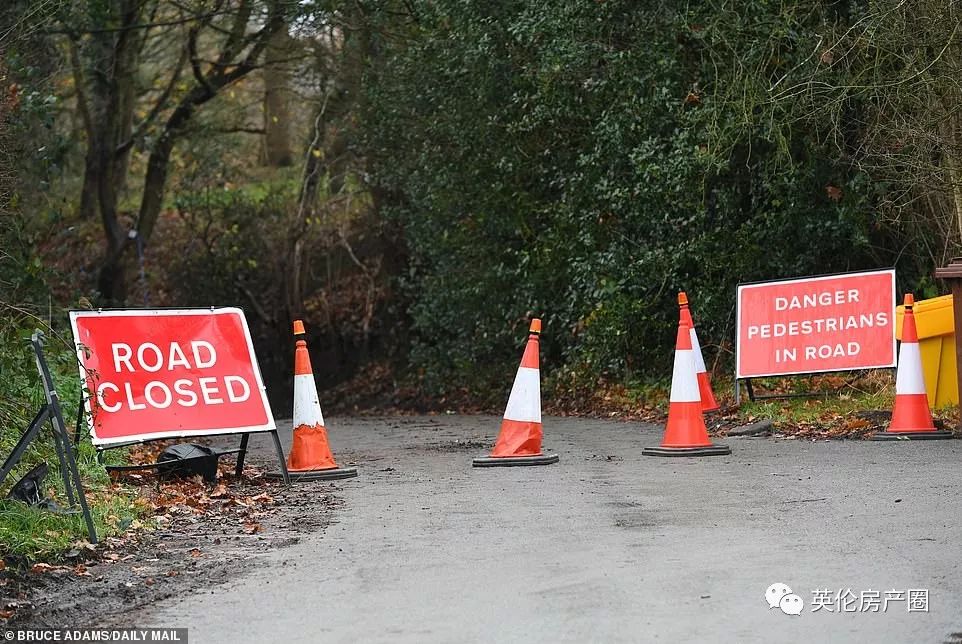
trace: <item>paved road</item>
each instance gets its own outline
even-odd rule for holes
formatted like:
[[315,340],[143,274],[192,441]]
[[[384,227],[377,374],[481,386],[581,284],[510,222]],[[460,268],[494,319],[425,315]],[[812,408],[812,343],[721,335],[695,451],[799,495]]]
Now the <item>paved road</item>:
[[[687,642],[962,642],[962,441],[905,443],[811,442],[770,439],[729,439],[734,455],[701,459],[642,458],[641,448],[657,443],[661,430],[646,424],[546,418],[546,445],[562,454],[560,464],[546,467],[471,469],[470,458],[484,452],[498,428],[498,418],[452,416],[399,419],[330,420],[333,443],[340,461],[357,461],[362,476],[337,486],[345,503],[326,532],[265,556],[263,565],[210,593],[156,606],[139,623],[190,626],[191,642]],[[929,612],[907,612],[906,601],[891,601],[886,613],[812,612],[814,590],[890,591],[929,590]],[[764,602],[765,589],[774,582],[787,583],[806,603],[801,616],[789,616]],[[267,455],[268,441],[260,438],[258,448]]]

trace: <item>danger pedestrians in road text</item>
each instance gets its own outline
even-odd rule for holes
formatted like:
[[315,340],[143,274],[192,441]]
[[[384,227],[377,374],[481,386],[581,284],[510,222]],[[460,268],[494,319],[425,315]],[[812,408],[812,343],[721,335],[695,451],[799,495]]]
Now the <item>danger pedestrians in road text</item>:
[[894,366],[895,359],[894,328],[894,271],[878,271],[746,285],[738,288],[738,332],[737,361],[739,378]]

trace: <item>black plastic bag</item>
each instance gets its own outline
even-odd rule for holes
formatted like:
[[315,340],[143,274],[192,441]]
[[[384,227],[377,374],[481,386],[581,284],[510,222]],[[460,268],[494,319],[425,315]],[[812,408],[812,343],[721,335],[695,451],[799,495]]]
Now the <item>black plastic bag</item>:
[[32,506],[51,511],[58,514],[74,514],[74,511],[65,511],[51,499],[44,496],[43,491],[44,482],[49,470],[47,462],[42,462],[30,470],[12,487],[7,496],[8,499],[17,500]]
[[202,445],[186,443],[180,443],[168,447],[157,457],[158,471],[160,478],[188,478],[199,475],[207,482],[216,482],[217,472],[218,453],[214,450]]

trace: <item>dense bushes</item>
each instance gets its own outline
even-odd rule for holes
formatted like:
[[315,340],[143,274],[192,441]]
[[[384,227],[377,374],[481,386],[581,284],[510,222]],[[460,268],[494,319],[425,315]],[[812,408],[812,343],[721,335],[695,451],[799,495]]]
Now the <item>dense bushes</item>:
[[[625,376],[661,373],[670,357],[677,290],[688,289],[706,340],[724,346],[732,336],[734,289],[738,282],[888,265],[897,262],[898,231],[880,229],[873,218],[873,185],[835,148],[822,144],[817,120],[798,118],[792,104],[774,104],[766,92],[771,82],[810,54],[808,40],[836,14],[758,1],[731,10],[709,3],[672,6],[626,1],[601,2],[441,1],[421,4],[414,38],[382,42],[386,64],[370,76],[368,125],[376,178],[385,190],[404,196],[388,214],[403,222],[413,261],[407,283],[417,337],[413,361],[442,380],[485,382],[487,366],[512,361],[528,315],[545,316],[547,360],[592,373]],[[920,273],[909,253],[901,258],[910,281]]]

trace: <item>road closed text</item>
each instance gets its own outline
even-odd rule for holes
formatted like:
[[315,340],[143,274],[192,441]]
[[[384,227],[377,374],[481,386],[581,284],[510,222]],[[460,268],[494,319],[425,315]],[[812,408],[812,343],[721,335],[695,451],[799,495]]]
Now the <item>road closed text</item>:
[[[125,409],[135,411],[151,408],[164,409],[174,405],[193,407],[199,404],[214,405],[241,403],[247,401],[251,395],[251,385],[242,375],[228,374],[221,376],[191,377],[176,378],[171,382],[167,380],[149,380],[141,390],[136,390],[130,381],[121,382],[101,381],[96,385],[98,407],[109,414]],[[216,365],[217,353],[213,345],[207,341],[195,340],[186,349],[176,342],[171,342],[165,350],[153,343],[144,343],[134,347],[124,343],[111,343],[111,350],[114,372],[118,374],[143,372],[150,373],[199,373]]]
[[274,429],[274,425],[243,314],[239,309],[187,310],[141,310],[70,313],[77,345],[94,443],[101,444],[139,439]]
[[867,272],[739,286],[738,294],[737,374],[739,378],[893,366],[895,359],[894,328],[894,271]]

